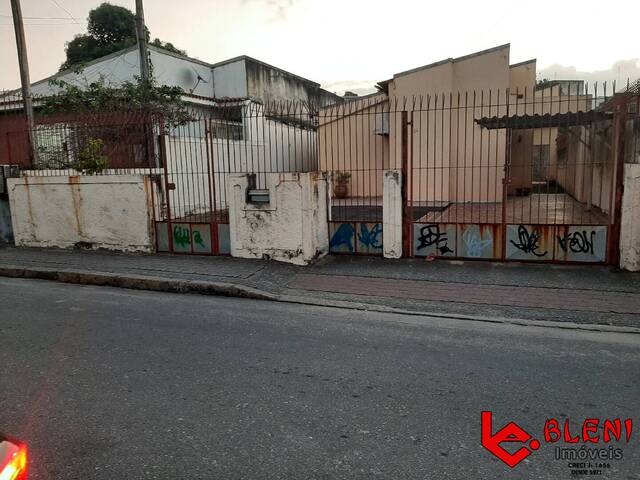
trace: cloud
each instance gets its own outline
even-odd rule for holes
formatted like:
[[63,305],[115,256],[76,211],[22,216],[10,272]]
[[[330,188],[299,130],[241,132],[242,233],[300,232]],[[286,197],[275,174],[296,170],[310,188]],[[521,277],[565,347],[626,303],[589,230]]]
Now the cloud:
[[348,80],[346,81],[342,81],[327,83],[321,86],[326,90],[342,95],[343,95],[346,90],[360,95],[365,95],[376,92],[375,85],[381,80],[367,80],[363,81],[357,80]]
[[605,81],[610,85],[614,80],[618,86],[624,86],[628,80],[632,81],[640,78],[640,58],[625,60],[618,60],[608,69],[592,71],[578,71],[576,67],[557,64],[538,70],[537,74],[539,79],[560,80],[584,80],[591,84],[595,82],[599,84]]
[[273,17],[268,21],[284,21],[288,20],[287,14],[288,10],[292,8],[294,4],[294,0],[242,0],[242,3],[246,5],[249,4],[256,4],[261,5],[265,7],[273,13]]

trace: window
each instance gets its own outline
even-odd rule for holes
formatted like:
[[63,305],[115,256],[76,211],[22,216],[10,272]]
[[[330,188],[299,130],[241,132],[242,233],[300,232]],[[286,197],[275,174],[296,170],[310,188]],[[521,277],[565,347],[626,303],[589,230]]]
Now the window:
[[213,138],[230,140],[235,141],[239,141],[244,139],[244,130],[243,105],[231,105],[229,106],[220,106],[212,108],[211,133]]

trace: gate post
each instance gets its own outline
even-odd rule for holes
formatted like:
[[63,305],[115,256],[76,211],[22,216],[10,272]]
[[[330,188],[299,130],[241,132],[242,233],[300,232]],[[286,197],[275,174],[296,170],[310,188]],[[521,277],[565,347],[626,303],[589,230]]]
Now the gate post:
[[403,210],[402,221],[403,229],[402,230],[403,242],[402,257],[410,257],[412,253],[411,222],[412,220],[408,196],[409,174],[409,158],[408,129],[410,125],[408,118],[408,112],[404,109],[401,113],[401,168],[402,172],[401,177],[401,187],[402,209]]
[[173,232],[172,220],[171,201],[170,196],[171,198],[170,190],[176,186],[169,183],[168,168],[168,160],[165,141],[166,141],[166,134],[164,124],[165,123],[161,122],[160,129],[160,155],[161,167],[163,171],[164,188],[164,192],[166,204],[167,216],[167,228],[169,252],[174,253]]
[[627,112],[627,103],[625,95],[620,95],[615,110],[614,118],[615,120],[615,131],[617,136],[615,144],[616,146],[615,152],[614,203],[612,207],[612,221],[609,228],[608,244],[607,263],[618,266],[620,262],[620,246],[622,211],[622,201],[624,192],[625,170],[625,143]]
[[403,250],[403,242],[404,238],[403,233],[404,226],[403,219],[403,190],[404,174],[399,170],[385,170],[383,177],[383,233],[384,237],[383,248],[383,254],[385,258],[401,258]]

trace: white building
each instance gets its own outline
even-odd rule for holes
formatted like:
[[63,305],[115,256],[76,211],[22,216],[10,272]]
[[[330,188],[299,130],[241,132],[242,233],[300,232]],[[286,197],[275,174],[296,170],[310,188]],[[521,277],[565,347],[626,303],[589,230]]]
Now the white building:
[[[150,45],[149,53],[153,76],[157,84],[182,88],[196,120],[166,132],[164,145],[155,149],[156,158],[163,152],[171,184],[176,186],[170,193],[172,216],[178,218],[209,211],[226,209],[226,179],[229,173],[258,173],[257,182],[263,172],[308,171],[316,168],[316,130],[312,128],[313,118],[308,115],[308,106],[321,107],[341,101],[340,97],[323,89],[317,83],[247,56],[242,56],[213,64],[167,51]],[[32,86],[33,97],[54,95],[61,90],[51,80],[60,80],[82,88],[102,78],[107,85],[116,85],[135,80],[140,74],[139,54],[137,45],[86,63],[80,71],[66,70],[36,82]],[[43,143],[48,149],[63,148],[64,141],[59,137],[53,141],[50,134]],[[294,101],[296,115],[286,115]],[[41,135],[48,135],[45,127]],[[16,98],[18,91],[10,93]],[[210,189],[209,178],[213,178]]]

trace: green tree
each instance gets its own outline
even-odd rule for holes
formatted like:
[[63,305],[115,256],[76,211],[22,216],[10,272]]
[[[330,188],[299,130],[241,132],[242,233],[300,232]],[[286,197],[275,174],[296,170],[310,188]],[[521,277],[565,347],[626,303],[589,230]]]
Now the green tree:
[[[66,61],[61,65],[60,70],[78,67],[85,63],[136,44],[135,14],[123,7],[110,4],[105,2],[89,12],[88,20],[87,33],[76,36],[66,44]],[[169,51],[185,55],[184,51],[178,49],[171,43],[162,41],[156,38],[151,44]],[[149,34],[147,29],[146,35],[148,40]]]
[[187,106],[181,98],[184,92],[181,88],[155,84],[154,80],[146,82],[138,78],[133,82],[127,81],[117,86],[107,84],[102,76],[95,81],[84,86],[75,85],[63,80],[53,79],[49,83],[60,90],[56,95],[44,98],[42,103],[39,107],[41,113],[46,114],[69,113],[98,114],[109,112],[141,111],[151,115],[168,126],[177,126],[193,120]]

